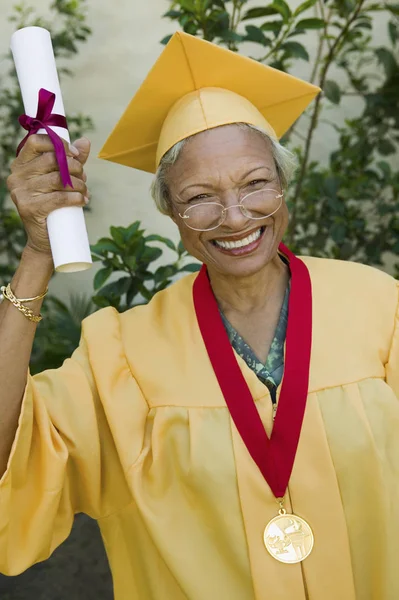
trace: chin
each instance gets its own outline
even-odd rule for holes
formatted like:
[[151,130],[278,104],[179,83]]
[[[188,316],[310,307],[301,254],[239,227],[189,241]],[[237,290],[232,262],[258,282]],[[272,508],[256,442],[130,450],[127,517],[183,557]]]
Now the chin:
[[209,267],[213,270],[224,275],[241,278],[253,276],[263,270],[269,262],[273,259],[275,255],[271,256],[267,255],[262,255],[255,257],[247,257],[244,259],[229,259],[217,262],[213,260]]

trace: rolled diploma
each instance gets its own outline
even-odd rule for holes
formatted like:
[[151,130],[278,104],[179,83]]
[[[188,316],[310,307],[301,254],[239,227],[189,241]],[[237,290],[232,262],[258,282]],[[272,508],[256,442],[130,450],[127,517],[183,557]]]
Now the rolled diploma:
[[[65,114],[50,34],[46,29],[39,27],[26,27],[15,32],[11,39],[11,47],[26,114],[32,117],[36,116],[38,103],[38,93],[40,88],[44,88],[56,95],[53,113],[65,116]],[[63,207],[52,212],[47,219],[47,226],[55,269],[60,272],[73,272],[88,269],[92,263],[91,255],[83,211],[82,207]],[[53,130],[66,141],[70,142],[68,130],[54,125]],[[43,128],[38,133],[46,133]]]

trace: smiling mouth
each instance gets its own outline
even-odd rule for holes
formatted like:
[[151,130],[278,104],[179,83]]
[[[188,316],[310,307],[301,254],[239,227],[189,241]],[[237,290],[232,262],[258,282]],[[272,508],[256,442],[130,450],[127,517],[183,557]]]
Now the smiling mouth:
[[238,250],[244,250],[249,249],[260,239],[266,228],[266,226],[262,226],[245,237],[240,239],[222,240],[212,240],[212,244],[218,248],[225,251]]

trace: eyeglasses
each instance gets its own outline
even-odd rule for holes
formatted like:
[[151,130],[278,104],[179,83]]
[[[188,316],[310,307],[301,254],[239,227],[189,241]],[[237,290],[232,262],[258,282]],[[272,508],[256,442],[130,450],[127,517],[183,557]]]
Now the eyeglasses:
[[233,205],[226,208],[222,203],[214,201],[205,201],[189,207],[179,216],[189,228],[198,231],[210,231],[217,228],[224,222],[228,210],[239,207],[244,217],[254,220],[261,220],[273,215],[278,211],[282,204],[283,194],[277,190],[268,188],[263,190],[258,190],[250,193],[243,197],[239,204]]

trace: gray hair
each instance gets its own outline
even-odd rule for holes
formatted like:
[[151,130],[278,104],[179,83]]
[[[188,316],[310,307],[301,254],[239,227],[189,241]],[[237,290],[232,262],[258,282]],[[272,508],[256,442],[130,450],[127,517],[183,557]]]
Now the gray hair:
[[[151,186],[151,194],[159,211],[164,214],[170,216],[171,214],[171,201],[169,189],[167,183],[167,176],[168,170],[178,159],[187,142],[197,134],[195,134],[176,143],[162,158]],[[244,130],[253,130],[259,133],[262,137],[270,142],[273,157],[277,170],[278,175],[283,189],[287,187],[297,167],[297,160],[294,154],[282,145],[263,130],[250,124],[242,123],[233,124]]]

